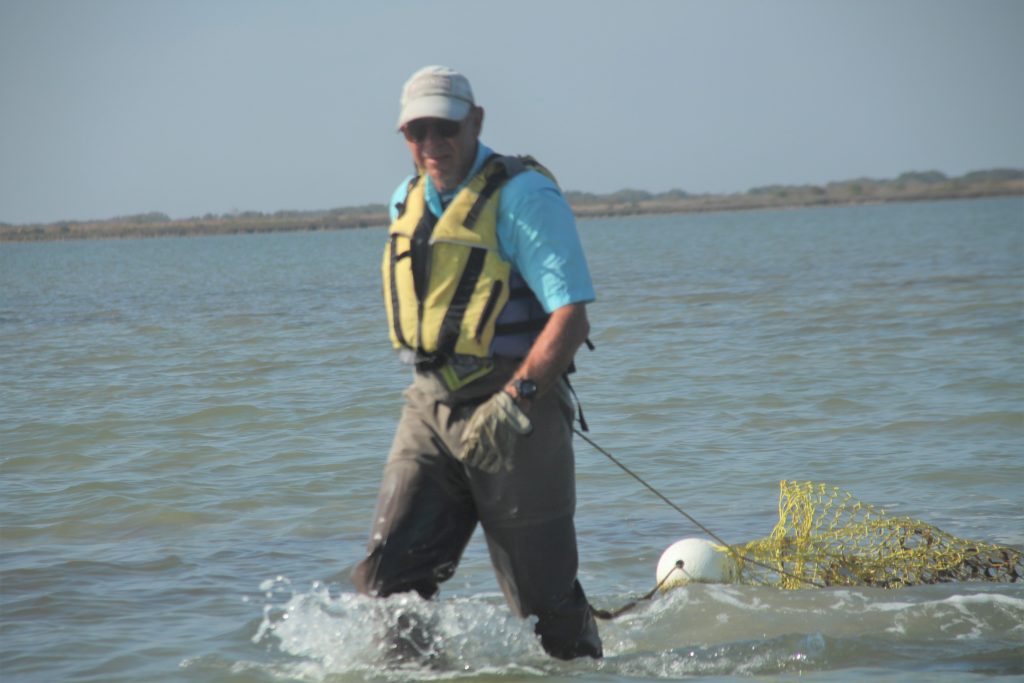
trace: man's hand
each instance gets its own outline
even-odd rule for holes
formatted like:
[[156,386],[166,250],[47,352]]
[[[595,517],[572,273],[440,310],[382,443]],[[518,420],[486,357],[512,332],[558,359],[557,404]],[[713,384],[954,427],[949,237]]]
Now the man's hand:
[[461,439],[462,450],[457,457],[465,463],[491,474],[499,472],[503,468],[509,472],[514,468],[513,457],[517,438],[521,435],[528,435],[532,430],[532,424],[529,418],[506,391],[500,390],[487,401],[480,405],[466,424]]

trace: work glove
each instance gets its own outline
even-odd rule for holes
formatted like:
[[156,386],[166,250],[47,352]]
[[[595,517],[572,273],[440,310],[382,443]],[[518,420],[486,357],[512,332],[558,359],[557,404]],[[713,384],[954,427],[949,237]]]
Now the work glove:
[[497,473],[503,468],[508,471],[513,470],[513,457],[517,438],[521,435],[528,435],[533,429],[530,419],[507,392],[501,390],[477,408],[465,426],[461,439],[462,450],[457,457],[465,463],[491,474]]

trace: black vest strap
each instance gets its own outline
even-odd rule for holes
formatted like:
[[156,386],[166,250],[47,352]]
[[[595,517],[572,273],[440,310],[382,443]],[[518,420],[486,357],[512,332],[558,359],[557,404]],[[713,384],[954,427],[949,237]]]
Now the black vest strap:
[[400,260],[412,256],[410,251],[398,253],[398,235],[391,235],[390,257],[390,280],[391,306],[393,322],[391,324],[399,344],[406,347],[410,346],[403,334],[401,320],[401,312],[396,275],[397,265]]
[[412,261],[412,269],[415,291],[419,301],[423,302],[426,298],[429,281],[430,249],[430,238],[438,219],[425,205],[422,216],[415,229],[411,241],[410,249]]
[[408,196],[419,180],[420,180],[421,176],[415,176],[408,182],[406,190],[406,198],[402,201],[396,204],[395,207],[397,213],[396,218],[401,218],[405,212],[408,199]]
[[472,250],[442,322],[437,347],[439,353],[446,355],[452,355],[459,337],[459,333],[466,310],[484,266],[487,251],[481,247]]
[[503,289],[503,285],[501,281],[495,281],[490,292],[476,329],[474,337],[478,342],[482,340],[483,334],[487,324],[494,312]]
[[525,169],[525,165],[514,157],[502,157],[497,154],[493,154],[485,161],[485,167],[497,158],[501,160],[499,167],[489,175],[485,184],[463,223],[468,230],[473,228],[487,202],[496,191],[509,179]]

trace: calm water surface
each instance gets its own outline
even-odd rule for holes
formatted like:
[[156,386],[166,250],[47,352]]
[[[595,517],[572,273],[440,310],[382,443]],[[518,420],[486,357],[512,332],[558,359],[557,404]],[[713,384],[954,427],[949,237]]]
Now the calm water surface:
[[[376,490],[407,378],[387,347],[378,282],[382,229],[331,233],[0,245],[0,512],[2,518],[0,678],[6,681],[174,681],[591,680],[615,682],[687,678],[839,681],[958,681],[995,675],[1024,679],[1024,586],[967,583],[901,589],[834,589],[787,592],[748,586],[695,586],[673,591],[603,627],[605,661],[560,663],[546,658],[526,624],[507,615],[479,536],[435,604],[399,597],[374,602],[354,595],[347,574],[362,552]],[[718,535],[736,543],[768,535],[776,520],[779,479],[821,480],[848,490],[861,499],[969,538],[1024,546],[1024,200],[1008,199],[597,220],[580,224],[600,299],[590,308],[596,352],[581,351],[576,384],[595,439]],[[653,586],[656,560],[671,542],[699,532],[586,444],[577,445],[581,577],[593,603],[611,609]],[[378,650],[378,633],[406,609],[431,620],[442,657],[429,667],[388,665]]]

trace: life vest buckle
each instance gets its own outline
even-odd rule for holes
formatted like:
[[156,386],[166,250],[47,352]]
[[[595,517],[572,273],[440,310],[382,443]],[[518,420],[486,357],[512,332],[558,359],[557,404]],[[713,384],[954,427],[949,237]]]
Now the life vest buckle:
[[445,363],[445,357],[441,354],[430,354],[417,350],[414,364],[416,370],[420,372],[435,371],[442,367]]

